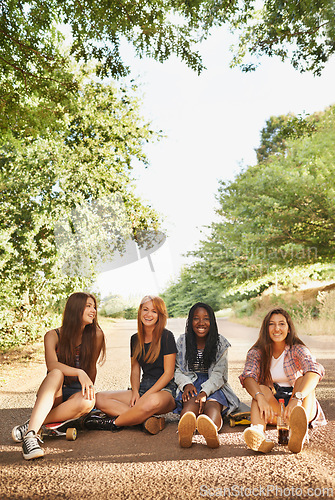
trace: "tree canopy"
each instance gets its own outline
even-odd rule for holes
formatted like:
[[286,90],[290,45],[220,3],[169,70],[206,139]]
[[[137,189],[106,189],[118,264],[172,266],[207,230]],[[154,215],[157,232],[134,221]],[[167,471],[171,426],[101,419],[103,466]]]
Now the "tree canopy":
[[[144,245],[146,231],[155,231],[159,226],[159,217],[151,207],[143,204],[135,195],[132,177],[132,163],[135,159],[146,166],[147,160],[143,150],[143,145],[157,136],[140,116],[136,88],[125,88],[88,81],[78,90],[75,110],[67,115],[66,126],[57,131],[50,131],[37,137],[26,137],[5,142],[0,153],[0,268],[0,284],[2,292],[0,302],[0,330],[4,339],[15,322],[22,329],[34,326],[32,318],[45,315],[47,306],[63,299],[75,289],[86,289],[92,283],[97,263],[112,257],[115,250],[123,250],[126,238],[140,239]],[[68,261],[76,262],[77,266],[69,270]],[[7,329],[8,317],[13,314],[12,323]],[[149,233],[150,244],[153,233]]]
[[100,78],[125,76],[129,69],[122,53],[122,42],[131,43],[139,57],[148,56],[162,62],[174,54],[199,74],[205,67],[199,52],[200,42],[209,36],[213,27],[227,27],[239,38],[232,63],[247,71],[256,68],[254,62],[247,62],[249,57],[278,56],[283,60],[289,60],[294,67],[301,71],[309,71],[320,74],[327,61],[334,52],[335,27],[334,4],[332,0],[302,0],[298,2],[271,0],[263,1],[259,10],[259,3],[251,0],[243,2],[227,0],[153,0],[130,1],[90,0],[83,2],[76,0],[2,0],[0,4],[0,98],[1,111],[0,130],[3,134],[9,130],[31,133],[38,127],[52,125],[73,105],[72,98],[80,83],[75,63],[85,63],[95,60],[97,74]]
[[[284,148],[276,149],[277,140],[268,148],[276,151],[257,164],[244,169],[233,181],[219,183],[217,214],[220,220],[212,224],[210,236],[201,242],[198,249],[191,253],[196,259],[195,264],[182,274],[178,283],[170,287],[165,293],[168,304],[174,305],[176,288],[182,290],[185,275],[193,285],[192,294],[207,298],[206,286],[211,296],[214,288],[218,294],[217,301],[223,305],[229,295],[236,297],[257,295],[273,283],[276,272],[279,276],[279,282],[288,282],[295,269],[313,274],[322,264],[334,262],[335,238],[335,190],[334,186],[335,162],[334,142],[335,138],[335,106],[318,115],[313,126],[316,130],[294,139],[287,138]],[[288,121],[281,117],[271,123],[282,123],[285,128]]]

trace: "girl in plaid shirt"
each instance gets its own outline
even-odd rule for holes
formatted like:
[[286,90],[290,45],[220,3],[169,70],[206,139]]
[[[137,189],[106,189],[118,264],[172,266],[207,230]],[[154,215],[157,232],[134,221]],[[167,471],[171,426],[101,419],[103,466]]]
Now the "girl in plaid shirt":
[[277,416],[280,412],[279,398],[285,400],[285,420],[289,421],[290,435],[288,446],[293,453],[297,453],[301,451],[305,440],[308,436],[308,426],[326,425],[326,420],[320,405],[315,396],[315,388],[324,375],[324,367],[317,362],[303,342],[297,336],[291,317],[284,309],[277,308],[270,311],[263,320],[258,339],[248,353],[243,373],[239,377],[242,384],[252,397],[251,412],[251,426],[244,431],[244,438],[249,448],[255,451],[266,452],[271,451],[274,445],[271,440],[267,440],[264,432],[267,423],[275,425]]

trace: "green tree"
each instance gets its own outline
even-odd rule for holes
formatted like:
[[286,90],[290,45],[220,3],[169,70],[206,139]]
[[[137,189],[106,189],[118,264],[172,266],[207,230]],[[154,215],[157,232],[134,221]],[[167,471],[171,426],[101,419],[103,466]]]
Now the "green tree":
[[[145,231],[155,231],[159,226],[158,216],[152,208],[146,206],[135,196],[131,170],[134,159],[146,164],[147,160],[143,152],[143,144],[154,139],[155,134],[139,115],[139,105],[136,95],[136,89],[119,89],[113,84],[85,83],[77,94],[76,111],[67,116],[67,127],[36,138],[26,137],[17,149],[17,141],[9,142],[2,149],[0,157],[0,197],[1,215],[0,238],[0,285],[3,292],[0,303],[0,309],[14,312],[9,325],[3,312],[3,339],[15,323],[21,322],[21,330],[30,328],[32,317],[45,315],[47,307],[58,300],[63,299],[74,289],[85,288],[92,282],[97,264],[111,257],[115,249],[122,250],[128,237],[136,239],[141,234],[141,242],[145,245]],[[68,262],[77,260],[79,264],[69,271]],[[80,268],[80,260],[85,262]]]
[[169,316],[174,317],[186,317],[190,308],[197,302],[201,301],[209,304],[215,310],[219,310],[223,302],[221,294],[220,285],[207,278],[205,266],[199,263],[189,267],[185,267],[176,281],[169,286],[161,296],[166,303]]
[[[335,153],[333,145],[335,138],[335,106],[318,115],[314,132],[295,139],[287,139],[284,149],[279,149],[260,163],[245,169],[233,181],[225,182],[221,181],[219,185],[217,214],[220,220],[212,224],[210,235],[201,242],[198,249],[190,253],[195,259],[195,263],[184,271],[179,281],[167,290],[167,300],[181,289],[183,294],[186,279],[193,283],[192,294],[196,294],[201,288],[199,284],[206,283],[208,290],[215,290],[220,307],[229,301],[256,296],[275,282],[286,283],[304,276],[319,274],[324,267],[334,262],[335,238],[335,189],[334,185],[335,165]],[[287,121],[280,117],[283,127],[287,127]],[[280,133],[280,127],[276,127],[276,133]],[[186,289],[184,294],[191,294]]]
[[[174,54],[198,73],[204,68],[200,55],[192,46],[206,34],[213,18],[225,19],[227,14],[217,13],[217,7],[208,0],[194,0],[187,2],[171,0],[130,1],[90,0],[81,3],[76,0],[2,0],[0,8],[0,101],[2,110],[0,124],[0,130],[22,131],[26,129],[28,135],[47,124],[51,126],[54,119],[58,119],[73,105],[72,98],[79,84],[77,70],[73,62],[85,64],[92,60],[96,61],[96,73],[100,78],[125,76],[129,70],[121,55],[121,44],[127,42],[131,43],[139,57],[148,56],[162,62]],[[230,12],[230,2],[219,2],[224,11]]]
[[[237,2],[237,0],[149,0],[132,1],[88,0],[82,3],[75,0],[3,0],[0,5],[0,103],[1,107],[0,130],[3,134],[10,131],[36,135],[42,127],[52,126],[74,105],[73,96],[80,83],[75,63],[97,61],[97,74],[100,78],[125,76],[129,69],[122,56],[122,42],[130,43],[139,57],[149,56],[163,63],[173,54],[199,73],[205,68],[196,45],[210,35],[212,29],[219,26],[230,28],[234,34],[241,32],[233,63],[248,71],[256,66],[245,61],[248,56],[274,55],[291,62],[295,68],[320,74],[324,66],[335,50],[335,21],[333,0],[302,0],[298,2],[271,0],[264,1],[260,10],[254,1]],[[68,34],[66,45],[64,33]]]
[[334,4],[333,0],[309,0],[291,1],[265,0],[259,9],[255,7],[255,3],[247,2],[244,6],[244,12],[238,11],[231,25],[234,30],[240,30],[240,35],[233,63],[240,65],[244,71],[254,70],[258,65],[251,60],[245,63],[246,59],[253,55],[256,59],[264,55],[271,56],[278,56],[282,61],[289,60],[295,69],[302,71],[311,71],[316,75],[320,75],[326,63],[335,51],[334,41],[335,37],[335,25]]

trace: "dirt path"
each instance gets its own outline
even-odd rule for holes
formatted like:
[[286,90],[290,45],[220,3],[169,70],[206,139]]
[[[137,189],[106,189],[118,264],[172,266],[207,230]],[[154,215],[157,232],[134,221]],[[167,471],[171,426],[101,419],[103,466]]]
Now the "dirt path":
[[[43,459],[31,462],[24,461],[21,454],[21,446],[12,442],[10,435],[11,428],[29,417],[37,389],[45,373],[44,358],[40,354],[34,362],[9,368],[0,379],[1,390],[0,401],[0,499],[132,499],[257,498],[333,498],[335,494],[335,409],[334,396],[335,374],[335,337],[307,337],[303,339],[326,369],[326,378],[319,384],[317,394],[329,421],[326,427],[312,432],[310,444],[297,456],[278,446],[268,455],[259,455],[247,449],[241,438],[243,427],[230,428],[226,423],[220,434],[221,447],[213,451],[207,448],[202,437],[196,435],[192,449],[180,449],[176,435],[177,418],[169,413],[167,428],[157,436],[146,435],[138,428],[126,429],[116,434],[95,431],[80,433],[76,442],[68,442],[62,438],[45,440],[44,449],[46,454]],[[96,385],[98,390],[127,388],[129,377],[129,338],[136,330],[136,321],[123,321],[104,326],[107,337],[107,362],[99,371]],[[242,370],[247,350],[257,337],[257,330],[219,319],[219,329],[232,344],[229,356],[229,381],[242,401],[249,404],[249,398],[237,379]],[[171,319],[168,325],[177,338],[184,329],[184,320]],[[275,439],[277,432],[273,429],[267,432]]]

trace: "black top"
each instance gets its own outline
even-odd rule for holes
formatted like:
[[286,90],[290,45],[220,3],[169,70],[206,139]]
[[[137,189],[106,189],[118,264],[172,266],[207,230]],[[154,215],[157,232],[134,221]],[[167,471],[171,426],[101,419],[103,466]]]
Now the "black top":
[[[177,349],[175,340],[174,336],[172,332],[166,329],[164,329],[162,333],[161,342],[161,347],[160,352],[156,360],[152,363],[144,362],[142,354],[137,359],[137,360],[142,369],[144,375],[149,375],[157,380],[161,377],[164,372],[164,356],[170,354],[177,353]],[[137,332],[131,336],[131,357],[134,351],[137,339]],[[144,345],[145,353],[147,353],[149,349],[151,343],[145,343]]]

